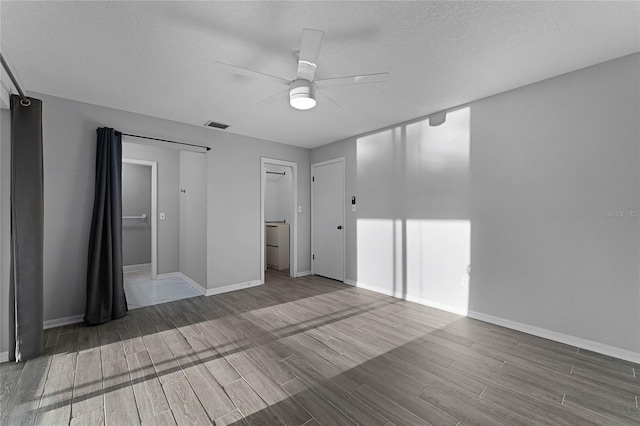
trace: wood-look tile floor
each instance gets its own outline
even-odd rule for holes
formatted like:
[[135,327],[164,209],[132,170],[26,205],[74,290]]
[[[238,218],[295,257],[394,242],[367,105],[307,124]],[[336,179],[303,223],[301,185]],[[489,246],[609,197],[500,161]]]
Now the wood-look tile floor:
[[522,424],[583,425],[640,424],[638,365],[437,310],[358,289],[317,277],[291,278],[270,271],[267,285],[211,297],[197,297],[130,311],[127,317],[98,327],[68,326],[46,331],[46,355],[24,363],[1,365],[0,408],[2,424],[143,425],[233,425],[424,425],[457,424],[518,425]]

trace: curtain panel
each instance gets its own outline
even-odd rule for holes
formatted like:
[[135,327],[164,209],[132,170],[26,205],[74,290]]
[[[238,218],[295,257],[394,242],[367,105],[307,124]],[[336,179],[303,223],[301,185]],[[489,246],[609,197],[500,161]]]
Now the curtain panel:
[[42,100],[29,98],[30,104],[25,106],[18,95],[11,95],[11,236],[10,321],[10,350],[9,359],[17,361],[24,361],[41,355],[43,348],[43,257],[44,209],[42,125]]
[[121,134],[113,128],[97,128],[97,140],[95,193],[88,256],[86,308],[84,320],[87,325],[98,325],[126,315],[128,309],[125,296],[123,282],[122,233],[122,149]]

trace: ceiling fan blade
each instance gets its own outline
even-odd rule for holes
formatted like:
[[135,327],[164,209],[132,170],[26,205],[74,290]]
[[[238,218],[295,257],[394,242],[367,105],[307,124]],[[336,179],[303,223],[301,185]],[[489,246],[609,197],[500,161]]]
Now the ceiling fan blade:
[[319,90],[316,90],[316,92],[321,94],[323,96],[329,100],[338,107],[341,108],[343,107],[339,104],[339,103],[323,92]]
[[301,46],[299,56],[297,78],[312,81],[314,77],[318,58],[324,35],[323,31],[308,29],[304,29],[302,35]]
[[344,85],[361,84],[384,82],[388,80],[389,73],[374,73],[376,74],[371,74],[350,76],[315,80],[318,87],[328,87]]
[[239,75],[265,80],[280,84],[289,85],[290,81],[280,77],[264,73],[243,68],[228,64],[222,62],[216,61],[217,68],[230,72],[234,74]]
[[289,91],[289,88],[288,88],[274,94],[253,103],[253,106],[256,106],[261,105],[267,103],[277,97]]

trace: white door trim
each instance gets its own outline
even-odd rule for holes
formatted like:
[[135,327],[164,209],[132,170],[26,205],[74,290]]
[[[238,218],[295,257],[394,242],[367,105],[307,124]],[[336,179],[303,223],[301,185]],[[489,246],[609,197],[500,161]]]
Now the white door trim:
[[123,158],[122,163],[142,165],[151,167],[151,215],[150,219],[151,223],[151,261],[152,279],[156,279],[158,267],[157,232],[157,195],[158,187],[157,162],[153,161],[134,159],[127,159]]
[[336,163],[343,163],[343,187],[342,189],[343,193],[342,202],[343,242],[343,261],[342,282],[345,282],[346,272],[346,217],[345,208],[346,186],[346,165],[345,156],[321,162],[311,164],[311,174],[310,178],[311,192],[311,268],[311,274],[315,274],[314,269],[314,261],[313,257],[314,251],[314,193],[314,188],[313,181],[315,168],[326,165]]
[[266,164],[273,165],[290,167],[292,171],[292,221],[290,229],[292,236],[293,245],[290,251],[290,277],[296,277],[298,268],[297,264],[298,246],[298,213],[297,209],[298,203],[298,185],[297,181],[298,177],[297,163],[295,162],[264,157],[261,157],[261,161],[260,174],[261,178],[260,195],[260,237],[260,271],[261,283],[264,284],[265,280],[265,203],[266,177]]

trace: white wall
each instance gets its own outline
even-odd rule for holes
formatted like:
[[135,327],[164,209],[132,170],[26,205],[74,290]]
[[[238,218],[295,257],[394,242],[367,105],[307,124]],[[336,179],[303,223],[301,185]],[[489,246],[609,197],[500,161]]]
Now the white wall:
[[207,280],[207,183],[207,158],[209,154],[180,151],[180,251],[180,271],[205,288]]
[[[311,150],[310,163],[345,156],[347,168],[347,242],[346,263],[347,279],[359,282],[363,272],[357,269],[363,248],[358,220],[409,218],[418,211],[433,217],[435,208],[446,207],[436,219],[470,220],[472,272],[467,307],[474,315],[574,343],[617,356],[640,360],[640,221],[637,216],[607,217],[606,210],[639,210],[640,176],[639,126],[640,106],[640,54],[635,54],[470,103],[469,204],[467,208],[436,196],[430,170],[399,169],[389,183],[371,173],[362,174],[360,166],[389,164],[384,173],[405,156],[402,140],[392,149],[382,134],[422,120],[409,122]],[[395,223],[378,223],[387,233],[386,257],[394,259],[387,268],[394,268]],[[377,186],[389,201],[390,192],[396,191],[402,195],[388,203],[362,198],[374,195]],[[382,145],[371,150],[371,158],[363,157],[364,142],[383,137]],[[351,212],[350,197],[358,196],[358,212]],[[404,174],[415,176],[407,186],[402,184]],[[461,201],[465,192],[455,190]],[[393,290],[392,279],[385,290]],[[421,163],[427,165],[429,155]],[[374,209],[377,216],[369,217]]]
[[278,194],[278,182],[274,180],[268,180],[267,178],[265,185],[265,221],[271,221],[282,220],[278,219],[279,215]]
[[[166,220],[157,220],[158,246],[158,261],[157,270],[159,274],[175,272],[179,271],[180,265],[179,257],[180,209],[179,185],[180,173],[180,151],[176,149],[128,142],[123,142],[123,158],[153,161],[157,162],[158,178],[158,214],[165,213]],[[133,139],[124,136],[122,141],[132,141]]]
[[447,122],[438,127],[431,127],[426,119],[401,125],[356,139],[356,155],[358,190],[357,217],[357,251],[356,268],[359,284],[387,293],[466,314],[468,299],[468,288],[463,280],[470,262],[469,171],[469,108],[464,108],[449,114]]
[[[43,132],[45,187],[44,319],[51,320],[84,314],[87,253],[94,189],[96,128],[103,126],[113,127],[124,132],[211,146],[207,159],[207,287],[223,287],[230,284],[260,281],[260,187],[261,183],[260,160],[261,156],[297,162],[299,167],[299,187],[298,200],[304,211],[299,216],[298,258],[301,270],[310,270],[309,150],[232,134],[217,130],[154,118],[142,115],[40,94],[31,94],[43,100]],[[9,288],[8,276],[3,269],[2,292]],[[2,200],[8,200],[8,188],[3,180]],[[2,250],[2,256],[8,256],[8,246]],[[10,169],[3,163],[2,174]],[[3,298],[4,305],[1,310],[5,312],[7,301]],[[3,213],[2,221],[9,220]],[[0,351],[6,351],[6,344]]]
[[285,174],[278,182],[277,201],[279,212],[280,219],[291,225],[292,223],[292,203],[293,201],[291,197],[292,191],[292,172],[290,167],[286,167]]
[[[9,88],[11,83],[5,82],[5,77],[6,73],[5,74],[2,69],[1,75],[2,77],[0,80],[0,108],[5,109],[10,109],[10,98],[11,92]],[[6,80],[9,80],[7,76]]]
[[267,170],[272,172],[281,173],[285,173],[284,175],[266,174],[265,199],[265,221],[280,221],[284,220],[288,224],[292,224],[292,201],[291,197],[292,185],[292,172],[290,167],[272,165],[268,165]]

